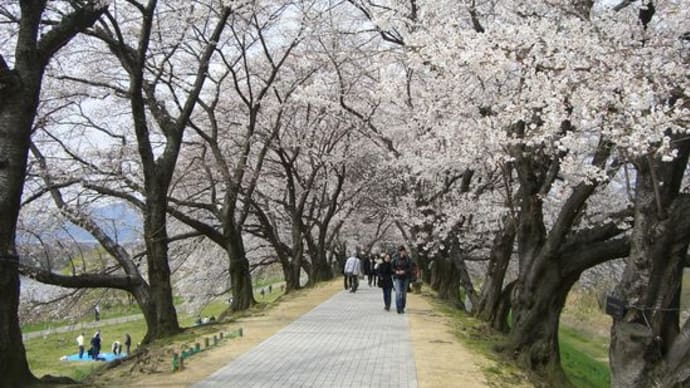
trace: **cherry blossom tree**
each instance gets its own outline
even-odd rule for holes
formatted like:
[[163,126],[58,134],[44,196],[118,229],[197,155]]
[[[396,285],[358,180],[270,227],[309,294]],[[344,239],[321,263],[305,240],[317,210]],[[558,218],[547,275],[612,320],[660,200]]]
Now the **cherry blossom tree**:
[[[612,373],[612,387],[680,386],[688,384],[688,333],[690,321],[680,322],[680,292],[690,237],[688,233],[688,187],[684,177],[688,167],[689,144],[687,136],[690,118],[687,69],[690,59],[690,47],[687,34],[688,1],[657,1],[644,4],[637,8],[624,1],[616,8],[620,11],[613,16],[606,32],[621,38],[611,43],[613,49],[625,48],[629,52],[620,60],[626,64],[624,82],[619,81],[611,96],[610,103],[618,114],[618,125],[612,129],[619,146],[625,150],[626,159],[634,168],[634,225],[631,235],[631,247],[623,277],[614,294],[627,306],[624,316],[615,318],[611,332],[610,358]],[[617,81],[623,79],[623,70],[615,73]]]
[[[244,310],[255,304],[244,238],[244,229],[252,207],[252,199],[270,146],[283,125],[285,108],[295,90],[312,73],[309,63],[300,63],[294,52],[308,32],[308,21],[311,10],[310,2],[287,2],[257,5],[231,20],[231,35],[225,49],[221,51],[221,62],[214,67],[213,89],[208,100],[201,105],[203,112],[193,117],[190,124],[195,133],[192,163],[180,176],[172,201],[175,206],[169,211],[172,215],[225,249],[228,255],[230,279],[233,296],[231,310]],[[209,182],[201,186],[207,189],[200,192],[198,180]],[[274,41],[268,38],[278,35],[283,37]]]
[[[2,156],[0,162],[0,286],[3,290],[0,300],[0,372],[3,376],[3,384],[10,386],[23,386],[35,381],[28,367],[17,315],[19,292],[18,260],[15,242],[16,227],[25,176],[29,141],[40,98],[43,77],[52,57],[77,35],[92,25],[107,8],[108,2],[90,1],[84,3],[56,2],[49,7],[46,1],[21,1],[17,4],[5,4],[0,7],[0,16],[2,20],[3,48],[14,47],[14,53],[0,52],[0,135],[3,139],[0,148]],[[52,19],[51,23],[42,23],[47,19]]]
[[[143,213],[147,277],[144,283],[130,254],[109,237],[101,233],[63,199],[55,200],[58,207],[76,224],[85,226],[117,261],[129,281],[116,287],[132,292],[141,306],[148,325],[147,341],[173,334],[180,330],[173,301],[167,246],[171,239],[166,228],[167,200],[185,129],[203,90],[210,62],[229,17],[237,9],[202,2],[160,3],[153,1],[144,4],[133,2],[106,13],[96,26],[88,31],[91,38],[64,59],[63,65],[73,64],[65,73],[54,76],[54,82],[78,91],[61,96],[68,112],[45,133],[59,150],[55,160],[70,160],[76,167],[64,166],[68,174],[47,178],[47,190],[55,199],[61,195],[51,189],[77,184],[85,195],[110,196],[126,200]],[[44,273],[36,276],[50,282],[61,282],[66,286],[113,287],[112,278],[97,278],[87,284],[75,279],[58,278]],[[104,69],[100,67],[104,59],[115,59],[119,65]],[[85,141],[73,132],[92,137],[97,141]],[[82,280],[91,274],[81,274]],[[62,142],[63,136],[72,140]],[[37,153],[37,160],[44,159]]]

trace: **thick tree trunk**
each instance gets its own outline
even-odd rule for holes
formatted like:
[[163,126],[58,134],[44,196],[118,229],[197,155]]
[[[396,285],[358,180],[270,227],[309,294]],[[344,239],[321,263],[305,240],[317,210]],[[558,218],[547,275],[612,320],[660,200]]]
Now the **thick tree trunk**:
[[[421,273],[421,278],[424,283],[431,285],[433,281],[434,277],[433,276],[433,260],[428,257],[429,256],[424,255],[424,259],[423,262],[425,263],[423,269]],[[418,254],[418,256],[423,256],[420,254]]]
[[[17,387],[26,386],[35,381],[35,378],[29,369],[27,361],[17,314],[19,302],[19,295],[20,283],[17,268],[16,257],[13,250],[9,250],[3,247],[0,251],[1,258],[0,267],[0,286],[2,290],[0,297],[0,374],[2,378],[0,382],[0,387]],[[5,245],[3,240],[0,244]]]
[[158,320],[156,311],[155,302],[153,299],[148,286],[144,284],[140,286],[134,287],[130,292],[133,297],[136,301],[144,317],[147,326],[147,330],[141,342],[145,344],[152,342],[156,338],[155,332],[150,329],[153,328],[157,328],[158,324]]
[[[166,222],[166,206],[165,189],[153,193],[147,199],[147,210],[145,215],[144,228],[147,253],[148,276],[150,299],[146,304],[147,310],[152,308],[155,315],[155,322],[148,329],[144,342],[149,342],[155,339],[163,338],[181,331],[175,310],[171,282],[171,274],[168,262],[168,238]],[[162,191],[164,195],[154,195]]]
[[418,273],[422,282],[430,283],[430,271],[428,270],[429,266],[429,260],[428,256],[419,253],[419,249],[413,249],[412,255],[416,262],[418,269]]
[[324,281],[328,281],[334,279],[334,274],[329,263],[328,263],[326,255],[326,233],[319,230],[319,237],[315,247],[310,247],[311,254],[310,255],[312,262],[312,270],[310,276],[313,284]]
[[226,235],[226,241],[228,241],[228,246],[227,250],[229,259],[229,269],[233,298],[230,308],[233,311],[243,311],[248,309],[256,304],[254,297],[249,264],[244,247],[241,233],[232,233],[232,235]]
[[492,328],[500,332],[508,334],[510,328],[508,323],[508,319],[512,305],[511,301],[513,291],[516,281],[511,281],[500,294],[494,313],[490,322]]
[[92,25],[105,10],[107,6],[99,3],[75,7],[72,12],[64,14],[51,29],[41,27],[41,21],[46,5],[45,1],[23,1],[18,4],[21,12],[14,50],[14,69],[10,69],[4,57],[5,52],[0,52],[0,280],[0,386],[25,386],[36,380],[29,370],[18,320],[18,311],[20,284],[15,243],[16,226],[24,184],[30,139],[38,105],[44,71],[53,55],[79,33]]
[[678,157],[672,163],[663,163],[657,160],[643,159],[637,163],[635,222],[631,240],[631,250],[622,280],[615,292],[627,305],[628,309],[623,318],[614,322],[611,333],[610,361],[613,387],[687,386],[689,368],[678,367],[689,361],[687,336],[690,332],[687,321],[681,336],[679,324],[679,295],[689,240],[690,196],[678,194],[687,164],[690,143],[686,140],[675,143],[679,148]]
[[513,217],[505,217],[503,227],[497,234],[493,242],[489,259],[489,264],[488,268],[475,311],[479,318],[486,321],[491,322],[497,317],[499,303],[501,299],[502,289],[506,271],[511,259],[516,232],[516,223]]
[[286,280],[286,289],[288,292],[300,289],[301,287],[300,281],[302,266],[301,264],[303,259],[304,250],[302,226],[301,225],[301,218],[297,215],[293,215],[292,242],[292,259],[289,267],[290,273],[290,278]]
[[299,277],[300,269],[299,267],[295,268],[296,267],[294,262],[290,262],[287,267],[284,271],[286,284],[285,292],[288,293],[299,289]]
[[470,305],[467,304],[466,301],[462,301],[464,305],[466,311],[470,312],[475,311],[476,307],[478,303],[478,296],[474,287],[464,259],[458,258],[455,263],[454,263],[459,273],[459,280],[460,284],[464,290]]
[[18,268],[18,260],[15,244],[15,234],[25,176],[31,128],[34,119],[42,71],[35,74],[36,79],[20,80],[19,75],[6,69],[3,61],[0,65],[0,75],[5,85],[0,85],[0,160],[0,377],[0,386],[10,387],[27,385],[35,380],[28,366],[18,318],[20,283]]
[[456,265],[452,261],[451,259],[441,258],[436,258],[434,267],[436,271],[437,284],[438,288],[436,289],[438,298],[449,302],[459,308],[464,306],[459,297],[460,277],[460,273]]
[[312,273],[311,277],[313,280],[312,284],[316,284],[320,282],[323,282],[331,280],[334,278],[334,274],[331,268],[326,259],[325,255],[319,256],[318,260],[312,263]]
[[578,278],[579,274],[566,278],[562,278],[558,266],[550,265],[538,269],[533,273],[539,273],[538,278],[522,279],[517,282],[512,301],[513,322],[510,332],[510,344],[508,349],[512,354],[517,354],[519,363],[540,375],[544,376],[555,385],[567,384],[567,380],[561,367],[558,338],[559,318],[569,290]]

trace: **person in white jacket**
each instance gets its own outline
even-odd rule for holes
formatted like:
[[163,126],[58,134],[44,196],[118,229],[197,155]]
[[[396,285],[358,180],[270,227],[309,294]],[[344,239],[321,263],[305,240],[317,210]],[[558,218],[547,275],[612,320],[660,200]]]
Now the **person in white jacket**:
[[345,275],[349,278],[349,284],[351,287],[350,292],[355,293],[358,287],[358,278],[360,274],[361,268],[361,264],[360,259],[355,255],[350,256],[345,263],[344,271]]
[[81,359],[83,358],[84,350],[84,333],[81,333],[76,339],[78,345],[79,353],[79,358]]

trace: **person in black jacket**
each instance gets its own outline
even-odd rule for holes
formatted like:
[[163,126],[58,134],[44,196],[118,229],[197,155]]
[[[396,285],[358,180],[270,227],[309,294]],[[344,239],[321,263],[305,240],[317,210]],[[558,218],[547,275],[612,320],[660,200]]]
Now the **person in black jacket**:
[[400,246],[398,257],[393,261],[392,265],[394,281],[394,285],[396,294],[396,308],[398,313],[401,314],[405,312],[407,290],[412,274],[412,263],[404,246]]
[[391,257],[387,253],[384,257],[384,261],[379,264],[377,268],[378,282],[378,286],[383,289],[384,308],[386,311],[390,311],[391,299],[391,294],[393,286],[393,281],[392,277],[393,273],[392,270]]
[[368,283],[369,287],[378,285],[376,284],[377,276],[375,266],[375,258],[374,260],[375,255],[371,254],[367,259],[368,263],[369,271],[367,275],[368,277]]
[[[372,272],[372,268],[371,268],[369,259],[366,255],[362,255],[361,260],[361,264],[362,274],[370,279],[372,279],[370,277]],[[371,280],[369,280],[368,285],[369,283],[369,287],[371,287]]]
[[101,343],[102,339],[100,335],[100,330],[97,330],[90,342],[92,351],[91,355],[93,359],[97,359],[101,349]]

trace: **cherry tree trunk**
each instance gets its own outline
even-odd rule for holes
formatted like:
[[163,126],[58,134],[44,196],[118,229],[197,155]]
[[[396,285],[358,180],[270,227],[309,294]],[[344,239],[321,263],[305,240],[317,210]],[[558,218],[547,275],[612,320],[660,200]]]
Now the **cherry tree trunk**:
[[155,302],[152,298],[149,287],[145,285],[136,287],[130,291],[137,303],[145,319],[147,330],[141,342],[143,345],[151,342],[156,338],[155,331],[150,329],[157,327],[158,323]]
[[317,283],[331,280],[334,278],[334,274],[331,268],[326,259],[325,255],[320,255],[317,260],[312,262],[312,273],[311,277],[313,281],[312,280],[312,285]]
[[44,30],[41,21],[46,5],[46,1],[17,1],[21,14],[15,39],[14,56],[14,69],[10,68],[3,56],[13,43],[4,45],[0,54],[0,334],[0,385],[11,387],[26,386],[36,381],[29,369],[18,319],[20,284],[15,238],[17,221],[25,179],[30,139],[38,106],[44,72],[53,54],[70,41],[75,35],[92,25],[105,9],[94,9],[91,5],[82,8],[75,6],[74,12],[65,14],[63,20],[57,19],[61,26],[51,30]]
[[256,304],[254,297],[251,277],[249,263],[246,257],[246,254],[241,234],[233,233],[227,240],[228,244],[229,270],[233,299],[230,309],[233,311],[241,311],[246,310]]
[[459,297],[460,277],[460,273],[456,265],[449,258],[437,258],[434,263],[434,267],[436,282],[436,289],[438,298],[450,302],[457,307],[462,309],[463,305]]
[[478,296],[475,289],[464,259],[458,258],[453,264],[455,265],[459,273],[459,280],[460,284],[465,291],[469,303],[464,303],[467,301],[462,301],[464,305],[465,310],[469,312],[476,311],[476,306],[478,303]]
[[508,333],[510,329],[508,322],[508,318],[510,313],[512,304],[511,302],[513,290],[516,283],[516,280],[508,284],[501,292],[494,310],[494,314],[489,322],[492,328],[503,333]]
[[554,384],[568,384],[561,366],[560,359],[558,337],[559,320],[568,292],[578,278],[579,274],[564,278],[560,275],[559,266],[544,260],[540,263],[533,265],[527,274],[522,274],[516,283],[513,295],[512,306],[513,320],[509,338],[509,351],[518,356],[518,362],[536,373],[545,377]]
[[297,290],[301,288],[300,280],[302,267],[302,263],[304,251],[303,234],[300,220],[296,214],[293,218],[297,221],[293,222],[292,237],[292,256],[290,261],[289,270],[290,272],[289,279],[286,279],[286,290],[289,291]]
[[299,279],[300,271],[300,266],[299,268],[293,260],[285,267],[284,271],[286,286],[286,293],[288,293],[300,289],[300,277]]
[[147,253],[148,277],[150,296],[150,300],[145,303],[149,312],[154,314],[155,318],[149,324],[145,342],[172,335],[181,331],[174,305],[171,283],[171,274],[168,261],[168,238],[166,222],[166,202],[164,190],[157,191],[153,190],[150,196],[147,196],[147,206],[144,224]]
[[311,248],[310,256],[312,263],[310,276],[311,284],[313,285],[319,282],[328,281],[334,279],[334,273],[327,259],[325,237],[320,235],[316,246]]
[[677,142],[680,150],[678,158],[671,163],[652,162],[647,160],[637,164],[635,223],[631,238],[631,249],[622,280],[614,293],[627,304],[627,311],[621,319],[614,321],[611,331],[610,363],[612,372],[612,387],[688,386],[690,382],[690,350],[690,325],[687,321],[682,329],[679,322],[680,292],[690,233],[690,196],[678,194],[687,164],[690,141]]
[[334,274],[330,264],[328,263],[327,254],[327,245],[326,241],[327,233],[327,229],[319,230],[319,234],[314,253],[311,255],[312,263],[312,273],[311,277],[313,281],[313,284],[324,281],[328,281],[333,279],[335,274]]
[[498,311],[501,300],[502,290],[506,271],[509,264],[513,250],[513,246],[517,230],[515,220],[511,217],[507,217],[504,221],[503,227],[497,234],[493,242],[489,259],[488,269],[481,289],[476,308],[476,313],[479,318],[485,321],[492,322],[500,315]]
[[[18,312],[20,285],[17,254],[15,244],[15,234],[25,176],[29,144],[30,130],[35,114],[38,85],[26,85],[30,80],[19,80],[18,75],[11,73],[7,75],[2,72],[6,69],[0,68],[0,75],[4,76],[9,85],[0,86],[0,160],[0,377],[0,385],[11,387],[27,385],[35,380],[28,366],[19,323]],[[31,90],[31,86],[35,86],[36,93],[28,95],[23,93],[22,86]],[[36,82],[40,83],[40,75],[36,75]],[[14,83],[9,78],[14,77]]]
[[423,259],[420,259],[420,263],[423,262],[424,263],[423,268],[420,264],[420,268],[422,268],[421,274],[422,281],[430,285],[432,284],[433,279],[432,275],[433,271],[433,261],[428,256],[424,255],[418,254],[418,257],[424,256]]

